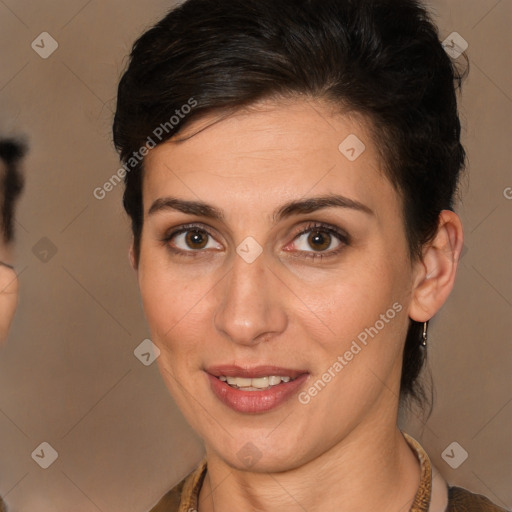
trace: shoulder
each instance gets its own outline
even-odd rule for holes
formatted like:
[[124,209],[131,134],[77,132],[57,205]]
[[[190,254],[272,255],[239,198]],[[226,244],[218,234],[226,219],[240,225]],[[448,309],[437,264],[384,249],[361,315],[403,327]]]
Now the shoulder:
[[179,509],[184,484],[186,479],[184,479],[180,482],[163,496],[160,500],[149,512],[177,512]]
[[473,493],[466,489],[458,487],[449,487],[448,506],[445,512],[507,512],[507,510],[495,504],[483,495]]
[[[205,469],[204,465],[200,464],[198,468],[181,481],[163,496],[160,500],[149,512],[157,512],[189,512],[190,509],[194,510],[194,507],[184,508],[184,505],[192,505],[197,498],[197,493],[204,475]],[[466,489],[459,487],[449,487],[448,492],[448,505],[445,512],[511,512],[495,504],[483,495],[473,493]]]
[[187,512],[196,511],[199,492],[206,473],[207,468],[206,457],[204,457],[197,467],[162,497],[158,503],[149,512]]

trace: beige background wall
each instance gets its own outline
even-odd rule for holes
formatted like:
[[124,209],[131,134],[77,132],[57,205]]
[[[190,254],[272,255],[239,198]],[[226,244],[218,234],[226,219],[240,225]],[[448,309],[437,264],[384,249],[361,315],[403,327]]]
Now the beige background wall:
[[[19,210],[17,264],[21,287],[21,302],[8,344],[0,353],[0,491],[14,512],[87,511],[126,512],[147,510],[161,494],[192,469],[202,455],[200,444],[167,394],[155,365],[145,367],[132,352],[149,335],[141,311],[136,284],[126,257],[130,231],[121,206],[121,185],[100,201],[92,195],[119,167],[109,138],[117,81],[134,38],[159,18],[174,4],[167,0],[132,2],[117,0],[0,0],[0,134],[27,134],[32,149],[26,163],[27,186]],[[431,324],[430,364],[436,388],[435,410],[425,426],[413,416],[404,427],[423,442],[432,459],[448,481],[484,493],[502,506],[512,507],[512,353],[510,346],[512,327],[512,245],[511,241],[512,199],[511,149],[512,89],[511,43],[512,0],[437,0],[430,4],[435,10],[443,39],[455,30],[468,41],[471,69],[462,106],[470,172],[463,188],[463,203],[458,210],[465,227],[466,246],[454,292],[438,317]],[[44,441],[58,451],[58,459],[47,469],[40,468],[30,455]],[[45,30],[58,42],[58,50],[43,60],[30,45]],[[450,467],[441,454],[454,440],[468,452],[469,458],[455,470]]]

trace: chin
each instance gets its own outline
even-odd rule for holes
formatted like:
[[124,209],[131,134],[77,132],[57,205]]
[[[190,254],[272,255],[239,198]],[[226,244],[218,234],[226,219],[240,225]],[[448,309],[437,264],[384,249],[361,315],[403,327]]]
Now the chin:
[[273,438],[269,433],[273,429],[264,429],[260,433],[254,432],[229,432],[234,436],[219,443],[219,437],[215,438],[211,444],[206,440],[212,451],[230,467],[239,471],[248,471],[256,473],[272,473],[288,471],[304,464],[304,446],[292,441],[286,436]]

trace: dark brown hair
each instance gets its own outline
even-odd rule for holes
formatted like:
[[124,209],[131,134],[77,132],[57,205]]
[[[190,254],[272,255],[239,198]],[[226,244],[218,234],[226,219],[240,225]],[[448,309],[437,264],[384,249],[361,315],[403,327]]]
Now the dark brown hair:
[[21,159],[26,152],[26,145],[18,140],[10,139],[4,139],[0,141],[0,162],[4,161],[5,171],[0,173],[0,220],[1,236],[4,243],[10,243],[14,238],[14,216],[16,203],[22,191],[24,183],[23,177],[18,167]]

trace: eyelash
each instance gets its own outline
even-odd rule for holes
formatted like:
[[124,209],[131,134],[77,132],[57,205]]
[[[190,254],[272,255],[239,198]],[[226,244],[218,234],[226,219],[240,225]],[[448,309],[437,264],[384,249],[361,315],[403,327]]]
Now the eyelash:
[[293,241],[305,234],[316,230],[317,231],[332,235],[339,240],[340,244],[338,248],[323,252],[305,251],[302,257],[313,260],[321,260],[324,258],[335,257],[345,248],[343,247],[350,245],[350,238],[347,234],[335,227],[324,223],[316,222],[309,224],[302,230],[294,236]]
[[[300,257],[313,260],[321,260],[324,258],[337,256],[346,246],[350,245],[350,237],[346,233],[331,225],[318,222],[314,222],[309,224],[302,230],[294,236],[293,241],[305,234],[315,230],[332,235],[341,242],[340,246],[333,250],[321,252],[305,251],[298,251],[304,254]],[[197,250],[183,251],[168,244],[173,238],[181,234],[190,231],[198,231],[205,234],[213,239],[214,237],[203,224],[187,224],[163,237],[162,241],[171,252],[177,255],[194,258],[200,256],[205,251]]]

